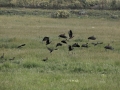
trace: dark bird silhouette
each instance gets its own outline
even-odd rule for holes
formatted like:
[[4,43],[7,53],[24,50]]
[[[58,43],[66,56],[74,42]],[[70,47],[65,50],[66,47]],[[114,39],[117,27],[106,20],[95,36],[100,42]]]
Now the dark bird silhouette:
[[20,45],[16,48],[20,48],[26,45],[27,44],[23,44],[21,45]]
[[56,46],[56,47],[61,46],[63,45],[61,43],[57,43]]
[[43,61],[47,61],[48,59],[48,57],[47,57],[42,60]]
[[71,29],[68,33],[69,35],[69,39],[73,38],[73,36],[74,38],[73,33]]
[[70,45],[68,47],[69,52],[70,50],[71,52],[74,48]]
[[88,43],[84,44],[83,43],[81,47],[89,48],[88,47]]
[[81,46],[77,43],[75,43],[71,46],[74,47],[79,47]]
[[45,41],[49,40],[49,37],[44,37],[42,41],[42,42]]
[[88,37],[88,40],[96,40],[96,37],[92,36]]
[[3,59],[4,57],[4,52],[3,54],[0,58]]
[[107,51],[108,48],[109,50],[113,50],[114,48],[108,44],[108,45],[104,47]]
[[47,48],[50,52],[51,54],[54,50],[58,50],[56,49],[55,49],[47,47]]
[[46,41],[46,45],[50,44],[52,42],[48,40]]
[[27,44],[23,44],[20,46],[25,46]]
[[60,34],[58,37],[62,38],[67,39],[67,35],[66,37],[65,34]]
[[68,43],[64,40],[60,41],[65,44],[66,44]]
[[14,60],[16,58],[14,57],[10,59],[8,60]]

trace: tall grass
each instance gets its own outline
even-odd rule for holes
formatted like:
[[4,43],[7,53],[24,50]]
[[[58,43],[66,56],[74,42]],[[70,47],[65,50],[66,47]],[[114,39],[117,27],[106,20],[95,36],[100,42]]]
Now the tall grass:
[[[83,90],[119,90],[120,86],[119,87],[120,80],[119,82],[120,76],[119,77],[120,72],[120,55],[119,28],[119,20],[108,20],[103,18],[101,19],[95,19],[86,17],[82,18],[77,18],[77,17],[65,19],[56,19],[43,16],[23,15],[25,16],[13,15],[9,16],[5,15],[0,15],[0,55],[5,54],[4,59],[0,59],[0,90],[31,90],[35,89],[40,90],[78,90],[78,89]],[[59,34],[64,33],[68,36],[67,34],[70,29],[72,30],[75,37],[67,42],[72,45],[75,41],[81,45],[87,42],[89,43],[90,48],[75,48],[72,52],[68,52],[68,45],[64,45],[57,50],[53,51],[51,55],[46,48],[45,43],[42,43],[42,38],[45,36],[49,36],[52,43],[48,47],[54,48],[57,42],[60,42],[61,39],[57,38]],[[106,51],[103,47],[109,43],[114,47],[113,51],[108,50]],[[96,41],[89,41],[86,39],[93,34],[97,39]],[[104,44],[94,46],[90,43],[98,41]],[[17,46],[24,43],[27,45],[22,48],[18,49]],[[45,62],[41,60],[45,58],[48,57],[48,61]],[[10,60],[8,59],[15,57],[15,60]]]

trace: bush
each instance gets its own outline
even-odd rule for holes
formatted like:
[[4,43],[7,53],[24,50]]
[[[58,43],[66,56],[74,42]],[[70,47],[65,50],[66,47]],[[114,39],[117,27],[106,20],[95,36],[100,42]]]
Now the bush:
[[79,9],[83,8],[83,6],[79,1],[75,1],[77,2],[71,3],[67,6],[72,9]]
[[49,2],[43,1],[45,2],[41,2],[39,5],[39,7],[45,9],[49,7]]
[[116,19],[120,18],[118,17],[120,16],[112,14],[111,17],[111,18]]
[[52,13],[51,16],[51,17],[56,18],[68,18],[70,14],[68,11],[64,10],[59,10],[57,11]]

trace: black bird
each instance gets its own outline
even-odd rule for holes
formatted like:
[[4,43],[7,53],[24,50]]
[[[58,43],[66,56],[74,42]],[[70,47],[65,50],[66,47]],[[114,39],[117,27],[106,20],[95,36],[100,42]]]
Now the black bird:
[[42,42],[45,41],[49,40],[49,37],[44,37],[42,41]]
[[68,43],[64,40],[60,41],[65,44],[66,44]]
[[108,44],[108,45],[104,47],[107,51],[108,48],[109,50],[113,50],[114,48]]
[[77,43],[75,43],[71,46],[74,47],[79,47],[81,46]]
[[3,59],[4,57],[4,52],[3,54],[0,58]]
[[14,60],[16,58],[14,57],[10,59],[8,60]]
[[27,44],[23,44],[20,46],[25,46]]
[[26,45],[27,44],[23,44],[21,45],[20,45],[16,48],[20,48]]
[[48,57],[47,57],[42,60],[43,61],[47,61],[48,59]]
[[65,34],[61,34],[57,37],[59,37],[67,39],[67,35],[66,37]]
[[69,35],[69,39],[73,38],[74,37],[71,29],[68,33]]
[[96,37],[92,36],[88,37],[88,40],[96,40]]
[[61,46],[63,45],[61,43],[57,43],[56,46],[56,47]]
[[89,48],[88,47],[88,43],[84,44],[83,43],[81,47]]
[[74,48],[70,45],[68,47],[69,52],[70,50],[71,52]]
[[46,41],[46,45],[50,44],[52,42],[48,40]]
[[50,52],[51,54],[54,50],[58,50],[56,49],[55,49],[47,47],[47,48]]

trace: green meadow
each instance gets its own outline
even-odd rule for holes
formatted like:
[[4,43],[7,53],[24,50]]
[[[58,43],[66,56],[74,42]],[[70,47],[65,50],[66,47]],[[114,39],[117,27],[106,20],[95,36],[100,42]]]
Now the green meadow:
[[[120,23],[119,19],[97,18],[92,18],[88,16],[81,16],[79,17],[74,15],[66,19],[55,18],[51,18],[48,13],[47,14],[41,15],[0,15],[0,56],[4,54],[4,58],[0,58],[0,90],[119,90],[120,88],[120,28]],[[51,44],[47,46],[55,49],[56,44],[64,39],[58,37],[58,35],[64,33],[68,36],[68,32],[71,28],[75,37],[66,42],[68,44],[64,44],[56,50],[51,53],[50,54],[46,47],[45,42],[41,43],[44,36],[50,37]],[[87,48],[74,48],[74,50],[69,52],[68,49],[68,45],[72,45],[74,43],[79,43],[80,45],[88,43],[89,47]],[[109,44],[115,49],[113,50],[105,50],[104,47]],[[93,41],[87,39],[88,37],[94,35],[97,39]],[[95,46],[90,43],[102,42],[104,43]],[[22,44],[27,44],[21,48],[16,48]],[[49,57],[47,61],[42,61],[45,57]],[[16,58],[13,60],[8,60],[13,58],[14,57]]]

